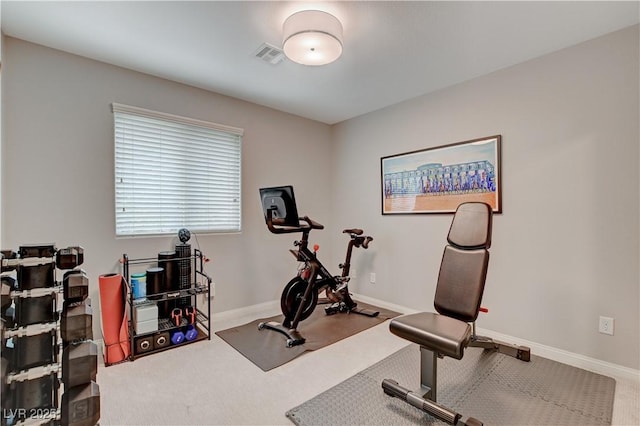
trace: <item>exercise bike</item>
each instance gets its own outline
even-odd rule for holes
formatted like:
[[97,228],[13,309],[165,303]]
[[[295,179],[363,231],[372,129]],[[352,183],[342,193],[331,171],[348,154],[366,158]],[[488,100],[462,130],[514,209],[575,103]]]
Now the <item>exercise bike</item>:
[[281,295],[281,308],[284,318],[282,323],[272,322],[262,322],[257,326],[261,330],[265,328],[280,332],[287,337],[286,346],[291,347],[303,344],[306,340],[297,329],[299,323],[311,315],[319,302],[319,294],[325,291],[326,297],[322,302],[328,304],[325,308],[325,314],[330,315],[341,313],[352,313],[375,317],[379,312],[359,308],[349,293],[348,285],[352,252],[354,247],[367,249],[373,238],[369,236],[363,236],[363,230],[358,228],[346,229],[342,232],[350,235],[344,263],[339,265],[342,271],[341,275],[335,276],[328,271],[317,257],[317,244],[312,252],[309,248],[309,235],[312,230],[321,230],[325,227],[307,216],[298,217],[292,186],[259,189],[267,228],[274,234],[301,232],[303,238],[293,243],[298,249],[290,251],[297,260],[303,263],[296,276],[287,283]]

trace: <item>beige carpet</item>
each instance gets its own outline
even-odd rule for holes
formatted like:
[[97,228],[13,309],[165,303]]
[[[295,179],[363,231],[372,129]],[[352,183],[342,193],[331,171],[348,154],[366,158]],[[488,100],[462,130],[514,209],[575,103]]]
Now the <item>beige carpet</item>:
[[[284,412],[309,400],[406,346],[407,342],[389,332],[386,322],[319,350],[309,352],[282,366],[266,373],[214,334],[211,341],[204,341],[141,358],[135,361],[108,367],[100,366],[97,379],[101,394],[101,426],[158,425],[168,426],[185,425],[293,425]],[[640,425],[640,386],[637,381],[617,378],[617,383],[612,424],[616,426]],[[214,330],[222,330],[251,321],[256,316],[250,313],[232,318],[212,318]],[[271,312],[275,314],[280,310],[275,306]]]

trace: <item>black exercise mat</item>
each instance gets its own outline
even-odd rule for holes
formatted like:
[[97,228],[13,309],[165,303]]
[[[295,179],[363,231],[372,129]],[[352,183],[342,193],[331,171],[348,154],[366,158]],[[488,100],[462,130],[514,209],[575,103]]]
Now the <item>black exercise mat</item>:
[[[487,425],[611,425],[615,387],[615,379],[532,355],[531,362],[524,362],[505,355],[470,347],[461,361],[450,358],[439,359],[438,386],[438,402],[466,416],[474,417]],[[445,424],[401,400],[384,394],[380,383],[386,378],[397,380],[400,385],[413,390],[419,387],[420,355],[418,345],[411,344],[374,365],[286,413],[287,417],[298,426],[321,425],[438,425]]]
[[399,313],[377,307],[361,302],[357,302],[359,308],[381,312],[377,317],[370,317],[363,315],[351,313],[339,313],[332,315],[326,315],[324,311],[324,305],[318,305],[310,317],[300,323],[297,329],[307,341],[302,345],[286,348],[286,337],[280,333],[269,329],[258,330],[259,322],[273,321],[280,322],[284,319],[282,315],[256,320],[244,325],[217,332],[215,333],[265,372],[291,361],[305,352],[319,349],[379,324],[386,320],[400,315]]

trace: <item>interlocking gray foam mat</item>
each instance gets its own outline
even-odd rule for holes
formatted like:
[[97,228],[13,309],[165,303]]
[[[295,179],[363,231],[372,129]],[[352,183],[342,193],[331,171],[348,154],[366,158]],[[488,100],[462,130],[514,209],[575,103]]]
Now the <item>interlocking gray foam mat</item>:
[[[466,417],[473,417],[488,425],[610,425],[616,384],[615,379],[532,355],[529,363],[505,355],[476,348],[468,348],[462,361],[446,357],[438,362],[438,402]],[[445,424],[401,400],[384,394],[380,383],[386,378],[396,380],[400,385],[412,390],[419,389],[420,351],[418,346],[412,344],[286,413],[292,422],[300,426],[319,425],[438,425]]]

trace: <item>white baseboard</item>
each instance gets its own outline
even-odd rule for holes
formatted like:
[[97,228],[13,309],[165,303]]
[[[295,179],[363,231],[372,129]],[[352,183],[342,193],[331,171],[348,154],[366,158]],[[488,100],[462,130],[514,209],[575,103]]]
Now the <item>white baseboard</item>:
[[[569,365],[612,377],[640,382],[640,370],[630,368],[552,347],[546,345],[507,335],[490,330],[477,328],[478,334],[506,342],[530,348],[533,355],[542,357]],[[212,322],[233,321],[245,317],[259,318],[280,314],[279,301],[276,300],[250,306],[212,314]],[[353,298],[360,301],[405,314],[420,312],[414,309],[358,294],[353,294]]]
[[532,354],[562,363],[594,372],[600,374],[622,379],[628,379],[640,382],[640,370],[637,370],[612,363],[600,360],[583,355],[552,347],[512,336],[506,335],[490,330],[483,329],[478,327],[476,332],[480,335],[484,335],[502,341],[522,346],[528,346],[531,350]]
[[409,314],[421,312],[418,310],[414,309],[384,301],[359,294],[353,293],[352,295],[353,299],[377,306],[381,308],[387,309],[404,314]]
[[216,313],[212,313],[211,318],[212,322],[234,321],[244,317],[252,316],[256,318],[273,316],[280,313],[280,301],[276,300],[249,306]]
[[[531,349],[532,354],[569,365],[616,378],[633,380],[640,383],[640,370],[630,368],[556,348],[489,330],[477,327],[477,333],[494,339],[521,346],[526,346]],[[354,294],[354,299],[405,314],[420,312],[417,310],[375,299],[364,295]]]

